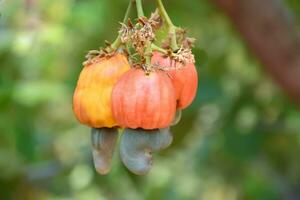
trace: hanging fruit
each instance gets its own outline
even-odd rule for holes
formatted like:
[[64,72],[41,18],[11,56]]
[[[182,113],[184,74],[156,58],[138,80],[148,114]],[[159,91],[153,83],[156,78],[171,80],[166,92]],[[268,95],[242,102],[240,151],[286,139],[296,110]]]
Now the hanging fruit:
[[81,123],[95,128],[108,127],[110,128],[118,125],[113,117],[111,107],[111,94],[113,87],[117,81],[124,73],[130,69],[130,66],[126,58],[123,54],[117,53],[110,57],[95,58],[85,64],[81,73],[78,80],[73,99],[73,108],[75,115],[79,121]]
[[[117,52],[110,55],[104,55],[99,52],[92,51],[88,55],[88,59],[84,64],[83,70],[81,72],[73,98],[73,110],[79,122],[88,126],[92,127],[93,158],[97,172],[101,174],[105,174],[109,172],[111,167],[111,160],[118,133],[116,126],[120,126],[113,117],[111,107],[111,94],[113,87],[122,74],[129,70],[130,66],[126,56],[121,53]],[[97,55],[91,55],[95,53]]]
[[176,101],[174,88],[167,74],[158,70],[153,71],[148,74],[140,68],[135,69],[133,68],[123,75],[114,87],[112,95],[112,105],[113,115],[117,122],[122,126],[134,129],[139,128],[151,130],[151,129],[164,128],[168,127],[172,121],[174,117],[176,109]]
[[[195,97],[198,85],[198,79],[194,56],[191,50],[194,39],[186,37],[186,31],[174,25],[168,15],[161,0],[156,0],[158,9],[148,18],[143,15],[142,0],[129,0],[129,5],[117,38],[112,44],[106,42],[107,47],[90,51],[79,78],[73,99],[73,107],[75,115],[79,122],[92,128],[91,134],[92,152],[95,167],[98,173],[106,174],[110,171],[112,159],[119,132],[123,132],[120,139],[120,157],[125,166],[132,172],[138,175],[143,175],[149,172],[153,164],[152,153],[160,151],[171,145],[173,137],[169,127],[177,124],[181,118],[181,110],[188,107]],[[138,18],[135,23],[128,18],[134,2],[137,7]]]
[[157,51],[154,51],[151,60],[151,64],[155,66],[159,66],[166,70],[171,79],[176,92],[177,106],[178,109],[183,109],[187,107],[191,104],[194,99],[196,95],[198,84],[198,77],[195,65],[194,65],[193,61],[185,64],[179,62],[164,54]]

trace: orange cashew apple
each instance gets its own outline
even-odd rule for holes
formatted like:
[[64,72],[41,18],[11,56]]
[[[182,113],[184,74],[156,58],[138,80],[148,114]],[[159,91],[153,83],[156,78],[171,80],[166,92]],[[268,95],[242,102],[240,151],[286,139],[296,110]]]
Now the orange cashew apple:
[[127,57],[120,53],[117,53],[110,57],[96,58],[96,60],[90,64],[85,64],[83,69],[79,77],[73,98],[73,109],[76,116],[80,123],[84,124],[91,127],[97,128],[106,127],[110,128],[119,125],[114,118],[112,113],[111,106],[111,96],[112,90],[115,84],[118,80],[124,73],[130,69],[130,66],[128,62]]

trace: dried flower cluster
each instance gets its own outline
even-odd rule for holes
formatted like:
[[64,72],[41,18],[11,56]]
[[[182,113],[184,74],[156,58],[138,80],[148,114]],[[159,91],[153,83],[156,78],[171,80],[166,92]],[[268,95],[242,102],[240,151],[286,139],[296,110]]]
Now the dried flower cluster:
[[129,20],[127,25],[123,23],[121,23],[121,27],[119,31],[121,38],[122,43],[131,42],[136,51],[139,55],[143,55],[144,50],[147,44],[155,39],[155,35],[154,33],[157,28],[158,28],[161,20],[157,10],[156,12],[152,13],[150,18],[142,17],[138,19],[138,23],[134,25],[133,25],[131,21]]
[[181,46],[181,47],[173,57],[173,59],[177,61],[178,62],[185,64],[183,65],[190,63],[195,63],[195,59],[190,48],[186,48],[183,46]]
[[166,71],[177,69],[180,69],[184,67],[188,64],[191,63],[195,63],[195,59],[190,48],[186,48],[182,46],[181,47],[177,53],[173,53],[169,55],[167,54],[166,53],[165,58],[170,58],[169,61],[169,63],[164,63],[168,66],[161,66],[160,64],[156,63],[153,64],[153,68],[161,70]]
[[104,49],[100,49],[98,50],[90,50],[85,57],[86,59],[87,60],[83,62],[84,67],[85,66],[88,66],[93,64],[99,62],[100,59],[104,57],[108,58],[113,56],[115,53],[116,52],[112,52],[110,53]]
[[131,38],[132,44],[133,46],[140,55],[143,55],[144,49],[148,43],[153,41],[155,37],[154,31],[151,25],[148,21],[141,21],[140,19],[140,24],[141,22],[142,26],[140,29],[136,29],[134,30]]
[[[149,66],[145,64],[145,56],[148,56],[145,50],[147,46],[155,40],[155,31],[162,26],[162,20],[160,17],[158,10],[151,14],[150,18],[142,17],[138,19],[136,24],[133,24],[130,18],[127,23],[120,23],[121,27],[119,30],[120,39],[123,44],[130,43],[136,52],[131,55],[131,59],[133,60],[133,66],[137,66],[142,67],[146,72],[152,69],[160,69],[165,71],[175,69],[179,69],[183,67],[188,63],[195,63],[195,59],[192,53],[191,49],[196,39],[192,38],[186,37],[186,29],[180,28],[176,28],[177,43],[181,44],[181,47],[175,52],[173,52],[170,46],[171,40],[171,35],[168,36],[166,40],[162,43],[163,48],[167,50],[165,57],[169,57],[171,63],[168,63],[168,67],[155,64],[153,66]],[[107,47],[99,50],[90,50],[86,56],[87,60],[82,64],[89,65],[98,62],[100,58],[107,57],[111,57],[114,53],[109,53],[111,48],[111,43],[106,42]],[[141,57],[140,61],[142,64],[137,64],[137,54]]]

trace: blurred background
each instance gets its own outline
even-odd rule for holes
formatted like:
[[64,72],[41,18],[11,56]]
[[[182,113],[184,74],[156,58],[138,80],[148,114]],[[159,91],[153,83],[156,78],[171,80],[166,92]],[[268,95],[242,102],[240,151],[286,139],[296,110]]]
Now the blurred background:
[[[165,0],[167,9],[175,24],[187,28],[191,36],[197,38],[195,51],[200,79],[198,94],[191,107],[183,111],[182,121],[172,129],[174,136],[174,142],[171,147],[155,156],[153,169],[147,176],[139,177],[132,174],[123,166],[116,150],[112,171],[106,176],[100,176],[95,172],[92,161],[90,142],[90,129],[77,122],[72,111],[72,94],[87,51],[104,45],[104,39],[113,42],[129,1],[123,0],[1,0],[0,5],[0,194],[0,199],[25,199],[58,200],[77,199],[81,200],[98,199],[154,199],[191,200],[195,199],[212,200],[228,200],[245,199],[274,200],[279,199],[300,200],[300,118],[299,105],[294,97],[290,98],[281,83],[271,76],[271,67],[266,70],[264,62],[248,46],[239,25],[219,4],[208,0]],[[269,0],[265,2],[280,4],[288,15],[288,21],[293,22],[299,31],[300,13],[300,1],[296,0],[275,1]],[[155,8],[154,1],[145,0],[144,5],[147,16]]]

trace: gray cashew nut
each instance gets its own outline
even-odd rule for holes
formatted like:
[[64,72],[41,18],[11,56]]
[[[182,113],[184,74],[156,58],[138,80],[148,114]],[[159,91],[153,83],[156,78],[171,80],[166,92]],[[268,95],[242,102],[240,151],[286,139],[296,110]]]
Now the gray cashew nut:
[[106,174],[110,171],[111,167],[112,160],[113,154],[118,136],[118,129],[116,128],[92,128],[91,133],[92,151],[94,163],[97,172],[102,175]]
[[126,167],[132,172],[138,175],[143,175],[147,174],[150,170],[152,166],[152,152],[157,152],[168,147],[172,143],[173,137],[168,127],[165,129],[148,130],[138,129],[125,129],[121,139],[120,146],[120,155],[123,162]]

